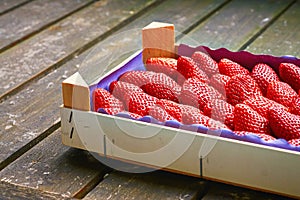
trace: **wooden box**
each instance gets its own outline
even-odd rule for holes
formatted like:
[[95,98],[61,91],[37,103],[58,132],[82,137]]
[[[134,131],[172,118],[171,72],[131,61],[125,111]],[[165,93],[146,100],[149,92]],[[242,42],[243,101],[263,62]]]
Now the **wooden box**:
[[228,130],[219,130],[213,131],[203,126],[186,126],[179,123],[170,122],[165,124],[159,123],[149,117],[145,117],[141,120],[134,120],[124,114],[113,116],[92,111],[90,101],[91,90],[96,87],[107,87],[108,83],[115,79],[125,71],[144,68],[143,60],[154,55],[159,56],[173,57],[178,54],[189,56],[195,51],[204,48],[216,60],[225,57],[252,67],[256,62],[266,62],[272,66],[284,61],[288,61],[300,65],[300,60],[292,57],[275,57],[267,55],[256,55],[246,52],[231,52],[225,49],[212,50],[203,46],[195,48],[184,45],[175,46],[174,28],[173,24],[153,23],[143,29],[143,49],[131,56],[104,76],[98,78],[93,84],[87,84],[78,72],[64,81],[62,85],[64,104],[61,109],[62,142],[66,145],[94,152],[101,156],[184,174],[227,183],[269,192],[291,197],[300,198],[300,149],[291,147],[286,141],[280,139],[275,142],[267,143],[255,137],[250,137],[242,139],[234,138]]

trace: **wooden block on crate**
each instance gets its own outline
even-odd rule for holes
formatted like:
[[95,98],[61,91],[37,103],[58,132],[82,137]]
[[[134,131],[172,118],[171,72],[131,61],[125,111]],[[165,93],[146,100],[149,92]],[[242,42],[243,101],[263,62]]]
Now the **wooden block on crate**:
[[71,76],[67,79],[63,81],[62,85],[63,101],[64,107],[69,108],[71,108],[85,111],[89,111],[91,110],[90,105],[90,92],[88,84],[85,81],[79,73],[77,72]]
[[175,29],[173,24],[157,22],[153,22],[148,25],[142,29],[143,57],[143,62],[145,63],[148,58],[151,57],[175,57],[175,34],[174,29]]

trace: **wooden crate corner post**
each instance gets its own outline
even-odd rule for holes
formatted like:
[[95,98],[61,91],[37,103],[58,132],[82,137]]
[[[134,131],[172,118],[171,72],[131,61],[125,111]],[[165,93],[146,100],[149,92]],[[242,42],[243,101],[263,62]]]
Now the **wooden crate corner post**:
[[153,22],[148,25],[142,29],[142,34],[143,56],[143,62],[145,63],[148,58],[153,57],[175,57],[175,29],[173,24],[158,22]]
[[90,105],[90,92],[88,84],[86,82],[78,72],[77,72],[62,82],[62,89],[63,101],[64,107],[69,108],[77,109],[78,110],[89,111],[91,110]]

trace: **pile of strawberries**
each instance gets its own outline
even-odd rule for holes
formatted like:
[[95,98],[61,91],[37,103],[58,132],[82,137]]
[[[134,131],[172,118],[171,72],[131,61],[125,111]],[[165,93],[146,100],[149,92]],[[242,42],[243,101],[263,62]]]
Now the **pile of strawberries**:
[[234,61],[224,58],[217,62],[208,55],[197,50],[191,57],[181,56],[177,59],[171,58],[149,58],[146,63],[146,71],[129,71],[121,75],[117,81],[113,81],[109,87],[109,91],[99,88],[93,91],[94,110],[96,111],[100,108],[109,114],[114,115],[120,112],[126,112],[133,118],[138,119],[144,116],[149,115],[161,122],[169,120],[176,120],[184,124],[200,124],[213,129],[230,129],[235,134],[241,136],[249,134],[254,134],[266,141],[271,141],[282,138],[288,141],[291,145],[300,146],[300,68],[292,63],[280,63],[278,75],[271,67],[263,63],[256,64],[250,71]]

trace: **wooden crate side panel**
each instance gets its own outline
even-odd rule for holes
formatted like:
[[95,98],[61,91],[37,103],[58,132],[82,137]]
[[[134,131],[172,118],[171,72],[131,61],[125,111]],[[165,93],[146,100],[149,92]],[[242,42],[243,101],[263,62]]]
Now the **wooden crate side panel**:
[[299,188],[300,182],[299,176],[300,162],[300,155],[298,152],[294,152],[282,150],[274,150],[274,148],[262,147],[258,145],[251,145],[253,144],[246,145],[242,142],[228,142],[223,140],[219,140],[209,154],[203,160],[203,176],[210,179],[216,180],[220,180],[231,183],[234,183],[261,190],[270,191],[280,194],[297,197],[300,198],[300,192]]

